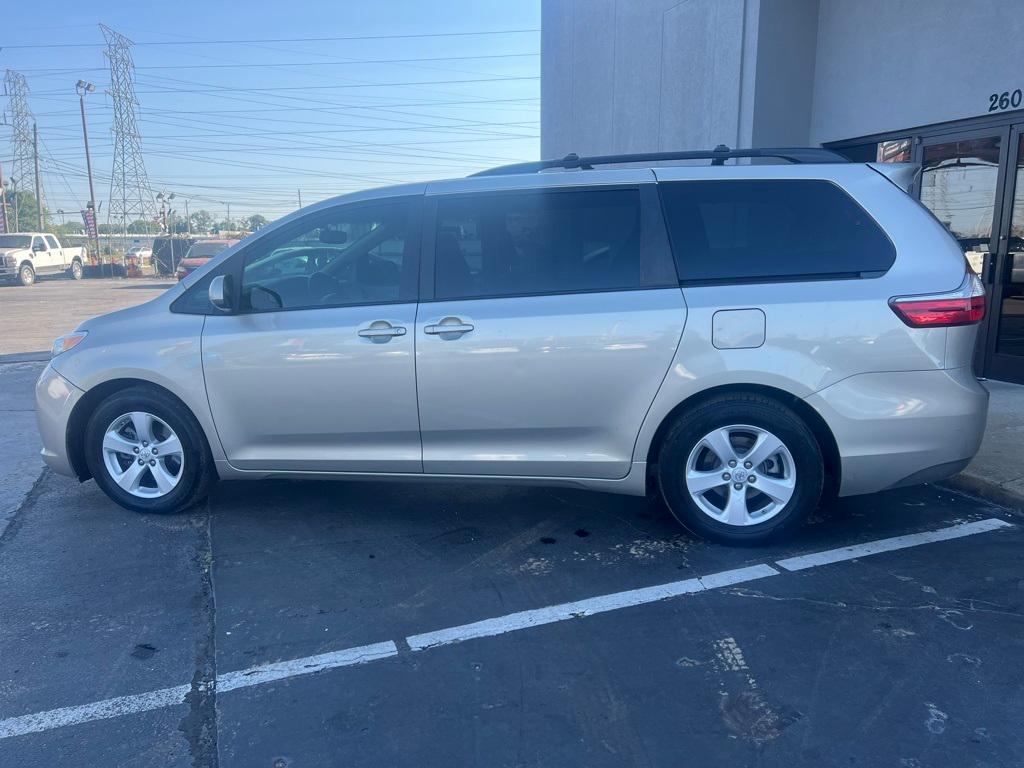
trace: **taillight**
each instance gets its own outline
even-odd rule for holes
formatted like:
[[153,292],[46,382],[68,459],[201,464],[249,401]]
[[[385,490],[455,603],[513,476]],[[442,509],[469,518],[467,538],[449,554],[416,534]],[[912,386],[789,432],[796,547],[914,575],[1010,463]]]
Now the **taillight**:
[[986,301],[984,287],[977,275],[969,273],[958,290],[949,293],[924,296],[898,297],[891,299],[889,303],[891,307],[904,323],[911,327],[922,328],[961,326],[979,323],[985,317]]

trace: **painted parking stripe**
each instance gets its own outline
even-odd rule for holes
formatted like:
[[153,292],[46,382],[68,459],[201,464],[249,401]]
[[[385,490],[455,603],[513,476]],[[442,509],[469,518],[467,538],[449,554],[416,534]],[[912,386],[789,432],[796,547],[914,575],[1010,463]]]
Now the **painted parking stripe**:
[[905,535],[794,557],[776,561],[777,565],[788,571],[796,571],[881,553],[964,537],[1006,527],[1012,527],[1011,523],[992,518],[974,522],[960,524],[937,530]]
[[340,667],[371,662],[397,655],[398,651],[396,644],[392,640],[360,647],[342,650],[294,660],[265,664],[239,671],[226,673],[217,677],[217,689],[218,693],[313,673]]
[[[694,594],[781,574],[769,564],[758,564],[655,586],[604,595],[554,606],[526,611],[408,637],[407,642],[413,651],[422,651],[435,647],[601,613],[689,594]],[[145,712],[182,704],[192,686],[183,685],[0,720],[0,740],[89,722]],[[398,652],[395,642],[388,641],[286,661],[269,663],[217,676],[216,690],[222,693],[337,668],[367,663],[396,656]],[[1014,526],[1002,520],[989,519],[926,532],[896,537],[780,560],[775,563],[789,572],[915,546],[964,537]]]
[[16,717],[0,721],[0,739],[39,732],[92,721],[113,718],[173,706],[182,703],[191,686],[181,685],[140,694],[118,697],[83,705],[69,707]]
[[528,628],[620,609],[775,575],[780,572],[770,566],[761,564],[710,575],[649,587],[609,594],[548,607],[524,611],[468,624],[411,636],[406,639],[412,651],[420,651],[437,646],[460,642],[470,639],[497,635]]
[[[139,694],[124,696],[77,706],[68,707],[0,720],[0,740],[12,737],[93,721],[140,713],[182,704],[192,688],[189,684]],[[335,668],[370,662],[398,655],[397,647],[392,641],[388,641],[289,661],[261,665],[217,676],[216,688],[218,692],[238,689]]]

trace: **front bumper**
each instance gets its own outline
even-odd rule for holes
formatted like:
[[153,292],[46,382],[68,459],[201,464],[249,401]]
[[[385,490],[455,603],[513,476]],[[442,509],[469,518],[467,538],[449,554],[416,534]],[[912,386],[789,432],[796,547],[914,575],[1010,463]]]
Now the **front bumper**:
[[57,473],[74,477],[76,474],[68,457],[68,423],[73,409],[84,393],[54,370],[51,364],[47,364],[36,385],[36,409],[37,421],[42,442],[41,456],[44,462]]
[[819,412],[833,432],[841,459],[840,496],[870,493],[909,484],[938,480],[956,473],[976,454],[985,431],[989,394],[979,383],[970,367],[922,371],[882,372],[851,376],[808,397],[806,401]]

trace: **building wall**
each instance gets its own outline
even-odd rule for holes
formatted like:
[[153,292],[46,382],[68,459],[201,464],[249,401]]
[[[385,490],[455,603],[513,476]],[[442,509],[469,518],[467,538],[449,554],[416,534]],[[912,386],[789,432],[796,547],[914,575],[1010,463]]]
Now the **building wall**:
[[1024,3],[1019,0],[821,0],[810,141],[819,143],[986,114],[989,94],[1024,87],[1024,67],[1019,56],[1024,35]]
[[542,0],[542,154],[623,152],[712,147],[722,142],[734,146],[815,144],[986,114],[989,94],[1024,87],[1024,70],[1017,55],[1024,32],[1024,0],[719,0]]
[[752,138],[753,93],[756,57],[746,50],[757,43],[758,0],[546,0],[542,4],[541,144],[544,157],[560,156],[572,151],[588,154],[713,146],[721,142],[747,146]]

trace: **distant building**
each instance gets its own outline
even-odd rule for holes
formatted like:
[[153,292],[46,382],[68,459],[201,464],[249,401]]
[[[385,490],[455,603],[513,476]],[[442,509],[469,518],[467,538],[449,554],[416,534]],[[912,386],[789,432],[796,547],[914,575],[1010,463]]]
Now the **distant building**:
[[824,145],[859,161],[915,161],[925,166],[914,192],[957,235],[972,266],[982,273],[991,293],[989,320],[984,324],[979,351],[979,370],[996,378],[1024,381],[1024,68],[1018,54],[1024,35],[1024,4],[1017,0],[622,0],[542,0],[542,153],[544,157],[686,148]]

